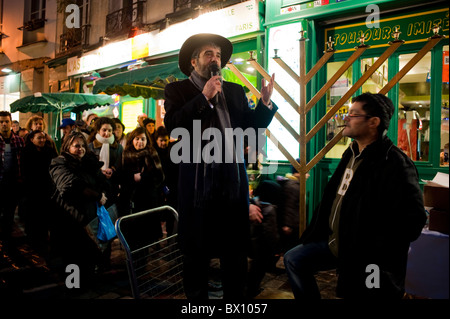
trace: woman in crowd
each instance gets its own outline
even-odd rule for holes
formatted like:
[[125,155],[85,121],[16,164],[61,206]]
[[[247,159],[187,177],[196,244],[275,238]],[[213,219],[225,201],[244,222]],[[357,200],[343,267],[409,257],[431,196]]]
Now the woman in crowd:
[[12,123],[12,129],[13,133],[17,135],[19,134],[20,126],[19,121],[15,120],[13,120]]
[[119,191],[119,181],[116,173],[117,169],[121,163],[123,149],[122,145],[117,142],[113,133],[116,127],[114,122],[111,118],[105,117],[98,117],[94,124],[94,128],[90,135],[88,142],[88,149],[96,155],[100,162],[104,162],[101,170],[111,185],[113,192],[110,197],[106,206],[107,208],[116,202]]
[[117,118],[113,118],[114,124],[115,122],[115,127],[114,134],[116,138],[117,142],[121,144],[124,149],[126,146],[126,134],[124,133],[125,129],[125,125]]
[[94,274],[96,265],[102,264],[102,254],[96,243],[87,232],[86,226],[97,217],[97,206],[106,204],[109,184],[100,169],[102,165],[94,154],[88,151],[87,143],[82,133],[73,131],[64,139],[61,149],[61,155],[52,160],[49,171],[56,189],[53,198],[56,206],[52,220],[50,235],[51,244],[57,254],[62,257],[64,267],[71,263],[80,266],[81,280],[86,279],[87,284]]
[[[34,130],[40,130],[44,132],[45,132],[46,128],[46,124],[43,118],[44,117],[42,117],[38,115],[33,115],[35,116],[30,117],[27,122],[25,126],[25,129],[29,132],[33,131]],[[51,147],[57,152],[57,148],[55,143],[53,139],[46,132],[46,144]],[[26,136],[23,138],[26,139]]]
[[[122,189],[121,198],[123,199],[122,210],[123,215],[142,211],[157,207],[160,202],[160,192],[164,178],[164,174],[162,169],[160,160],[156,151],[152,146],[145,128],[138,127],[127,135],[127,144],[123,154],[122,181]],[[147,226],[146,230],[155,239],[159,238],[162,234],[159,216],[155,215],[155,219],[152,225]]]
[[154,145],[156,144],[155,133],[156,125],[156,121],[153,119],[151,118],[147,118],[143,120],[143,124],[146,129],[151,140],[152,145]]
[[22,189],[23,201],[22,201],[25,225],[25,230],[30,243],[38,252],[47,256],[49,223],[49,210],[51,197],[52,183],[49,173],[49,166],[52,159],[59,155],[53,148],[46,144],[46,133],[40,130],[35,130],[30,132],[27,136],[24,149],[22,151],[20,160],[22,177],[24,185]]
[[[170,142],[170,136],[167,130],[164,126],[159,126],[155,132],[155,136],[156,142],[154,146],[160,158],[165,178],[164,186],[161,197],[163,201],[160,205],[167,205],[177,209],[178,164],[176,164],[171,160],[170,155],[171,148],[174,144]],[[166,227],[166,231],[169,236],[173,233],[174,219],[173,214],[169,212],[162,217]]]

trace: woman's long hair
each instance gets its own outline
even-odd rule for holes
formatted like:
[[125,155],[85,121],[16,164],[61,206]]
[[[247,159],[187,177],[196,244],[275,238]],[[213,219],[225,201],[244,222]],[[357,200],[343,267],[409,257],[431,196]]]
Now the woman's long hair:
[[[140,157],[145,157],[146,165],[151,165],[150,160],[151,159],[155,168],[160,171],[163,177],[162,167],[160,159],[156,150],[153,146],[150,138],[148,133],[146,129],[142,127],[138,127],[127,134],[127,141],[126,146],[123,153],[122,160],[123,165],[134,163],[135,164],[138,162]],[[145,134],[147,141],[146,147],[141,150],[136,150],[134,146],[133,141],[135,137],[142,134]]]
[[131,152],[138,152],[135,148],[133,142],[134,138],[139,135],[144,134],[145,134],[147,141],[147,143],[145,149],[151,150],[153,147],[151,139],[149,136],[148,132],[145,128],[141,127],[137,127],[137,128],[127,134],[127,144],[126,142],[125,150]]

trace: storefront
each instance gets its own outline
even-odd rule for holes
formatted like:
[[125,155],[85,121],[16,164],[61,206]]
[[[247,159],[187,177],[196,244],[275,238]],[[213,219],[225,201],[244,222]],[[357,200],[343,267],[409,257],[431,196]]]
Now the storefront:
[[[108,44],[81,57],[69,58],[67,62],[67,72],[69,77],[73,79],[83,77],[82,82],[78,79],[80,92],[115,94],[119,96],[116,110],[112,108],[115,117],[119,117],[126,126],[126,132],[136,126],[137,114],[144,113],[156,120],[156,126],[163,125],[164,116],[163,95],[164,83],[185,78],[177,66],[179,48],[188,37],[197,33],[216,33],[228,38],[233,43],[234,51],[231,60],[253,85],[257,88],[259,81],[256,72],[246,61],[252,52],[254,58],[262,64],[265,39],[263,26],[264,6],[262,2],[254,0],[233,5],[216,11],[202,13],[197,17],[172,25],[167,25],[165,29],[141,34],[123,41]],[[223,71],[225,80],[241,83],[239,79],[226,67]],[[94,76],[104,70],[113,68],[121,71],[107,77],[99,78]],[[248,96],[251,103],[257,100],[250,92]],[[96,109],[90,111],[98,113]]]
[[[299,31],[303,29],[306,39],[306,71],[311,69],[331,45],[335,51],[333,55],[308,84],[305,100],[310,100],[337,72],[355,52],[355,47],[363,43],[370,46],[353,62],[309,112],[307,118],[307,132],[311,129],[362,76],[386,50],[396,31],[400,32],[399,39],[405,41],[369,78],[353,96],[366,92],[378,93],[424,46],[436,30],[435,25],[440,27],[438,33],[447,37],[441,40],[415,64],[387,94],[393,100],[396,110],[387,135],[415,162],[421,179],[430,180],[439,172],[448,172],[448,142],[449,138],[448,117],[448,57],[449,11],[448,4],[442,1],[433,1],[433,5],[423,1],[362,1],[348,0],[297,1],[267,0],[266,7],[267,70],[271,73],[275,72],[277,80],[297,102],[300,98],[299,88],[271,58],[275,55],[280,56],[294,71],[299,72]],[[351,141],[347,138],[342,138],[310,172],[311,176],[307,181],[308,211],[309,217],[320,200],[323,189],[334,171],[343,152]],[[348,100],[307,145],[307,158],[311,159],[318,152],[334,137],[348,110]],[[270,126],[271,131],[285,135],[277,136],[278,140],[293,140],[288,150],[295,159],[299,157],[299,144],[275,120]],[[274,99],[280,107],[280,112],[298,133],[299,127],[298,117],[280,96],[275,95]],[[278,161],[279,169],[276,175],[283,175],[290,164],[272,143],[268,141],[268,161]]]
[[[16,100],[20,98],[20,74],[13,74],[0,77],[0,111],[6,111],[10,112],[10,108],[9,105]],[[12,120],[19,120],[19,113],[12,113]]]

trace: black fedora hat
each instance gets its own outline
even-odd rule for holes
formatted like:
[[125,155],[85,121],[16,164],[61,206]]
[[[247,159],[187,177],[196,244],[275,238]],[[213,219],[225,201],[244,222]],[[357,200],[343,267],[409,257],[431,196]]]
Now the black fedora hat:
[[192,55],[195,50],[208,43],[213,43],[221,48],[221,66],[222,68],[228,63],[233,51],[233,47],[230,41],[226,38],[216,34],[203,33],[197,34],[190,37],[184,42],[179,52],[179,67],[182,72],[188,76],[190,76],[192,69],[191,61]]

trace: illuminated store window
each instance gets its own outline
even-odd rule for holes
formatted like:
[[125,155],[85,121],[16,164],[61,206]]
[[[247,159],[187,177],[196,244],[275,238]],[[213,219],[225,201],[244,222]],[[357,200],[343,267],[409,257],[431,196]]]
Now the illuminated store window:
[[447,45],[443,47],[443,62],[442,85],[442,94],[441,117],[441,131],[440,154],[440,165],[449,167],[448,151],[449,153],[449,46]]
[[[362,93],[368,92],[373,93],[378,93],[388,82],[388,63],[386,60],[369,78],[362,86]],[[377,61],[378,57],[371,58],[361,59],[361,74],[363,74]]]
[[[247,80],[255,87],[257,87],[257,71],[252,66],[248,60],[250,56],[249,52],[239,52],[233,54],[230,59],[232,64],[236,67]],[[245,84],[229,69],[226,66],[222,71],[223,76],[225,80],[231,82],[243,85]],[[257,102],[257,98],[244,86],[249,103],[251,107],[255,107]],[[256,55],[255,51],[254,58]]]
[[[430,106],[435,108],[430,103],[430,85],[431,53],[427,53],[400,81],[399,86],[398,104],[399,108],[398,121],[398,138],[397,145],[402,150],[414,161],[429,161],[430,129]],[[403,69],[404,65],[416,54],[412,53],[399,56],[399,69]]]
[[[300,91],[299,84],[273,60],[276,51],[277,56],[281,58],[296,74],[299,74],[299,63],[300,59],[299,40],[299,30],[302,29],[301,22],[269,28],[268,69],[270,75],[275,74],[276,81],[298,106],[300,103]],[[268,128],[270,131],[289,153],[294,158],[299,158],[300,154],[299,143],[277,119],[274,117]],[[276,90],[273,91],[272,99],[278,106],[278,114],[282,116],[287,123],[299,134],[300,128],[300,118],[299,114],[285,98]],[[286,158],[274,143],[269,139],[267,139],[267,159],[270,161],[287,161]]]
[[138,123],[137,120],[137,116],[142,113],[143,113],[143,100],[134,100],[136,101],[132,101],[124,102],[122,104],[122,122],[125,126],[125,132],[130,132],[136,128]]
[[[333,107],[350,88],[352,85],[352,68],[349,68],[332,86],[327,93],[327,112]],[[342,128],[339,126],[344,124],[344,118],[348,111],[350,100],[344,104],[328,122],[326,126],[326,142],[328,143]],[[343,153],[352,140],[344,136],[325,156],[327,158],[341,158]],[[327,64],[327,81],[340,69],[344,62],[332,62]]]

